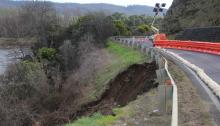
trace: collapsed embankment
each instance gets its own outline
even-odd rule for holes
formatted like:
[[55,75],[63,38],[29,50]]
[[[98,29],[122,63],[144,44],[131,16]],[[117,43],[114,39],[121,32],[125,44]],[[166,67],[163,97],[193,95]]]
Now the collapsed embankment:
[[72,115],[72,119],[76,119],[81,116],[87,116],[91,115],[96,112],[100,112],[103,114],[107,115],[109,114],[114,115],[113,111],[112,113],[112,108],[118,106],[123,106],[130,102],[130,101],[135,100],[137,96],[157,86],[157,83],[155,83],[156,73],[155,74],[156,66],[155,62],[151,62],[153,63],[135,64],[131,66],[126,70],[122,72],[112,80],[110,81],[109,86],[109,87],[97,101],[94,101],[82,106],[77,112]]

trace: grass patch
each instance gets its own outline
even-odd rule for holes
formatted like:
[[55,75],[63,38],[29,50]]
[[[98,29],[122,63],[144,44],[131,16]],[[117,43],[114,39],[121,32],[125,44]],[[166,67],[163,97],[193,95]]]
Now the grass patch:
[[68,124],[65,126],[108,126],[113,122],[119,118],[123,115],[127,114],[128,113],[124,111],[120,108],[116,108],[113,110],[116,115],[116,116],[109,115],[105,116],[99,113],[96,113],[94,114],[90,117],[83,117],[74,122],[75,123]]
[[121,61],[120,65],[121,64],[124,67],[126,67],[132,64],[138,63],[142,63],[147,60],[147,56],[138,51],[131,48],[126,47],[120,44],[111,42],[110,40],[108,43],[108,45],[107,50],[111,53],[116,55]]

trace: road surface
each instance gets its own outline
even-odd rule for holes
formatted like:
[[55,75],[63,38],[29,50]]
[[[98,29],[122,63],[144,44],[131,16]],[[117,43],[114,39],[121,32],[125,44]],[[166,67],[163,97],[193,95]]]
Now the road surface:
[[205,73],[216,82],[219,84],[220,84],[220,56],[197,52],[186,51],[182,50],[168,49],[170,51],[174,53],[179,55],[181,57],[193,64],[204,70]]

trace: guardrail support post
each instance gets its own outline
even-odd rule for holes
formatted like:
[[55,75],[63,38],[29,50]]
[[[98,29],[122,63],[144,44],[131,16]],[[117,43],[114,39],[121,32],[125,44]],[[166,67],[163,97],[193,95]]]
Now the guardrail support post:
[[155,61],[155,53],[153,49],[150,50],[150,55],[151,61]]
[[148,54],[149,54],[150,49],[149,48],[145,48],[145,53]]
[[132,40],[132,48],[134,48],[135,41],[135,37],[133,35]]
[[129,47],[132,47],[132,41],[130,39],[129,43]]
[[159,106],[158,106],[160,111],[162,114],[166,114],[168,111],[168,110],[171,106],[170,102],[172,98],[172,85],[166,84],[169,83],[169,79],[170,80],[168,75],[167,74],[165,67],[165,63],[163,62],[163,58],[158,54],[155,55],[156,64],[157,64],[159,68],[160,69],[156,70],[157,79],[159,83],[158,89],[159,93]]
[[144,53],[146,49],[145,45],[143,43],[141,46],[141,52],[143,52]]
[[158,108],[159,106],[159,112],[160,110],[161,114],[165,114],[170,110],[172,106],[171,102],[172,98],[172,92],[173,90],[172,85],[168,85],[162,84],[164,85],[160,85],[158,86],[159,96],[159,104]]

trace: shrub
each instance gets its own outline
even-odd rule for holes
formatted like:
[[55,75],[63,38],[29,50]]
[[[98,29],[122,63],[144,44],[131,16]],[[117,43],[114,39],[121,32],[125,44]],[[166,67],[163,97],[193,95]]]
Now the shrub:
[[53,60],[54,60],[57,52],[56,49],[52,48],[48,48],[44,47],[42,49],[41,47],[38,51],[38,58],[42,59]]
[[38,96],[46,93],[48,89],[47,85],[46,84],[46,76],[44,73],[43,69],[42,69],[40,64],[38,63],[31,62],[27,61],[23,61],[19,63],[14,65],[11,65],[8,71],[4,77],[3,79],[2,87],[1,87],[3,92],[0,92],[7,97],[16,97],[20,99],[24,99],[29,98],[33,96]]
[[129,32],[127,27],[125,23],[123,21],[117,20],[113,22],[115,23],[114,24],[117,30],[117,34],[116,32],[115,35],[128,35]]
[[[40,116],[35,112],[42,110],[42,99],[46,98],[49,94],[49,86],[47,83],[47,79],[45,74],[40,63],[27,61],[21,61],[21,62],[14,64],[10,65],[7,70],[4,76],[1,76],[0,81],[1,85],[0,90],[0,118],[5,117],[2,119],[0,119],[0,125],[16,125],[20,126],[25,125],[32,125],[32,123],[36,120],[36,116]],[[34,107],[34,112],[33,110]]]
[[137,28],[140,33],[146,33],[146,32],[150,31],[150,29],[148,25],[147,25],[141,24],[143,25],[139,25]]

